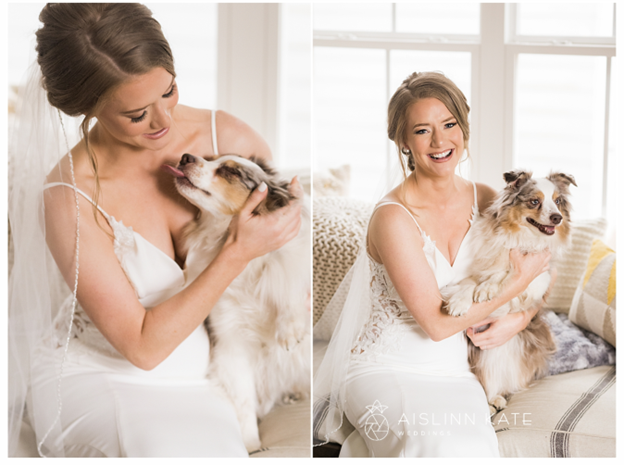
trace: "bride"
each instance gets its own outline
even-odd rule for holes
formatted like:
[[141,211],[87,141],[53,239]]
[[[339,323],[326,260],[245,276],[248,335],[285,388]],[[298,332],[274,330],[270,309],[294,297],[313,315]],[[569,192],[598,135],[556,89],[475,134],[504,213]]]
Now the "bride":
[[[180,106],[171,50],[150,10],[140,4],[47,4],[39,16],[43,25],[37,32],[37,53],[41,76],[27,91],[33,113],[20,115],[30,132],[22,130],[23,147],[15,147],[17,158],[10,210],[16,264],[11,274],[10,321],[10,446],[14,449],[25,407],[42,456],[247,456],[234,410],[207,379],[209,340],[203,324],[216,300],[252,259],[277,249],[296,236],[300,225],[300,206],[293,204],[271,215],[256,216],[251,213],[266,195],[266,185],[257,188],[233,222],[224,249],[192,284],[185,283],[184,264],[190,260],[183,245],[183,228],[197,215],[197,209],[177,194],[170,177],[159,168],[164,164],[176,164],[184,153],[206,156],[228,153],[271,158],[268,144],[249,126],[229,114]],[[82,139],[74,148],[64,147],[61,159],[54,150],[61,113],[82,117]],[[41,84],[54,111],[43,114],[45,102],[37,102]],[[56,292],[53,275],[59,271],[67,285],[62,292]],[[299,196],[301,188],[294,179],[290,189]]]
[[[443,311],[439,289],[467,276],[471,260],[470,241],[472,220],[493,200],[495,193],[489,186],[464,180],[454,173],[469,141],[468,106],[465,97],[453,82],[439,73],[413,73],[397,89],[388,106],[388,134],[401,152],[405,179],[377,204],[370,219],[366,247],[343,283],[339,293],[348,293],[343,305],[334,299],[315,328],[315,339],[333,329],[333,336],[315,378],[315,432],[321,443],[337,437],[346,420],[356,429],[343,442],[340,456],[394,456],[417,457],[446,456],[498,456],[497,440],[489,420],[489,409],[483,389],[469,369],[464,331],[482,351],[503,344],[527,325],[538,309],[522,314],[513,314],[497,321],[486,319],[490,313],[523,291],[531,281],[549,267],[550,253],[523,255],[515,249],[510,255],[516,272],[510,285],[491,301],[476,303],[463,317],[451,317]],[[475,334],[472,329],[490,323],[490,329]],[[331,321],[339,311],[340,317],[334,329]]]

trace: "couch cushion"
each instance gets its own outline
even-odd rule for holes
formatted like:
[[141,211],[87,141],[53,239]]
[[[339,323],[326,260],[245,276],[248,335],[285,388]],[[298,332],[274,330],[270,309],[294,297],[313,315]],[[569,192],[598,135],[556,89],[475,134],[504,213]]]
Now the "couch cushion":
[[500,454],[505,457],[615,457],[615,366],[603,366],[594,368],[546,377],[536,382],[530,389],[512,396],[506,408],[492,417],[499,444]]
[[259,427],[262,450],[251,455],[251,457],[311,457],[311,440],[310,417],[311,404],[309,398],[290,404],[276,407],[260,422]]
[[616,345],[616,327],[615,323],[616,317],[616,253],[599,240],[593,240],[590,254],[583,277],[576,290],[570,310],[570,320],[579,326],[600,336],[614,346]]

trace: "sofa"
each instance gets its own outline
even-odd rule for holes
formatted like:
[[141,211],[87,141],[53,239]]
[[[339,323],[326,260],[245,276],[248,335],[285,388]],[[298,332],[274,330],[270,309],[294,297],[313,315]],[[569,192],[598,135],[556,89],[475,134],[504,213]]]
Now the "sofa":
[[[526,390],[510,397],[507,407],[491,417],[502,457],[615,457],[615,364],[579,369],[591,365],[581,353],[561,353],[564,372],[537,380]],[[615,342],[615,253],[605,252],[597,239],[602,237],[607,226],[604,219],[574,223],[571,246],[557,264],[558,278],[549,298],[545,310],[552,311],[551,318],[562,319],[580,334],[581,330],[611,349],[609,362],[614,364]],[[319,197],[315,195],[313,207],[313,256],[314,272],[313,295],[313,318],[315,325],[364,244],[367,224],[373,208],[372,204],[344,197],[334,196]],[[612,294],[610,303],[600,306],[597,323],[587,316],[594,298],[588,288],[597,280],[599,288],[608,288]],[[339,431],[333,437],[334,442],[314,447],[313,457],[337,457],[340,450],[340,443],[353,429],[347,424],[347,430]],[[327,346],[327,341],[314,340],[314,371],[319,366]],[[603,258],[610,257],[610,262],[591,260],[596,247]],[[323,442],[320,438],[313,438],[317,444]],[[569,321],[580,324],[580,330]],[[581,345],[573,350],[584,350]]]

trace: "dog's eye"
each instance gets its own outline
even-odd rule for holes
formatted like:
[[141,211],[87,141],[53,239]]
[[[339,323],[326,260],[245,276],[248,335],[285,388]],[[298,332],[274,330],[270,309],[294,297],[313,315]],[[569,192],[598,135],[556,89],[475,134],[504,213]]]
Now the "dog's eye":
[[529,199],[529,204],[532,206],[538,206],[540,203],[539,199],[531,199],[530,201]]
[[556,205],[560,205],[561,204],[561,200],[559,197],[555,199],[555,203]]
[[241,178],[242,176],[241,172],[237,168],[230,166],[226,165],[222,165],[216,170],[215,174],[222,177],[227,179],[231,179],[235,177]]

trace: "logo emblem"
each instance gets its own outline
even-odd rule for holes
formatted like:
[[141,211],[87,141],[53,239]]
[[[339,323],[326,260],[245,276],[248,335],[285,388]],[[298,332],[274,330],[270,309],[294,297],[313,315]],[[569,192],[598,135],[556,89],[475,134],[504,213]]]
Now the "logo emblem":
[[374,441],[379,441],[384,439],[389,434],[389,424],[387,419],[382,413],[389,407],[382,405],[377,399],[373,404],[366,407],[370,414],[365,421],[364,430],[367,437]]

